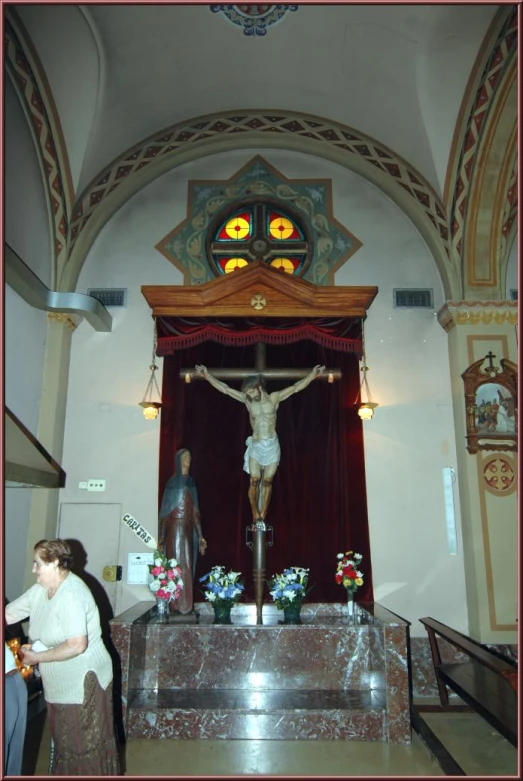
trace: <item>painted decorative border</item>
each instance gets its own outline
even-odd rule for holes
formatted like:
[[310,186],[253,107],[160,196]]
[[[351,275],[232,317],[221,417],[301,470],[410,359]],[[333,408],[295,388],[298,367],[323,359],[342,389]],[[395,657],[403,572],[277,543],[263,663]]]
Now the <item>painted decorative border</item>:
[[255,196],[264,199],[270,198],[280,202],[283,209],[287,203],[300,213],[314,238],[314,253],[309,267],[302,277],[318,285],[334,284],[334,274],[361,246],[361,242],[333,216],[330,180],[289,179],[258,154],[228,180],[188,181],[188,192],[187,217],[161,240],[156,247],[166,258],[184,273],[184,285],[201,284],[215,278],[204,252],[208,228],[218,213],[235,203],[241,204],[242,199]]
[[53,246],[54,255],[53,268],[57,271],[66,260],[68,253],[68,205],[66,179],[59,158],[65,154],[62,145],[53,132],[50,116],[49,100],[39,85],[39,81],[45,79],[41,65],[31,61],[28,45],[20,39],[13,25],[6,15],[4,27],[4,34],[6,69],[25,108],[26,114],[30,119],[37,144],[36,150],[41,159],[45,187],[51,213]]
[[328,145],[357,156],[394,180],[423,210],[436,229],[448,255],[449,251],[447,219],[442,201],[432,188],[415,169],[384,146],[348,127],[314,116],[267,110],[252,112],[241,111],[203,117],[169,128],[132,148],[105,170],[80,196],[72,216],[70,235],[72,249],[82,230],[99,205],[127,179],[161,156],[172,154],[184,147],[194,145],[205,139],[235,134],[262,133],[301,136],[315,141],[323,146]]
[[[517,631],[518,627],[516,622],[517,620],[516,615],[514,623],[509,623],[503,624],[499,623],[496,609],[494,575],[494,570],[490,538],[493,532],[489,525],[489,514],[487,504],[487,491],[487,487],[484,478],[484,469],[485,461],[491,462],[492,455],[481,458],[479,452],[476,459],[477,463],[477,473],[479,489],[479,496],[484,555],[486,588],[487,592],[488,606],[488,613],[490,624],[490,630],[494,632],[499,631]],[[517,476],[517,465],[515,465],[515,472]],[[517,531],[514,538],[517,540]],[[499,533],[499,529],[496,529],[496,533]],[[508,496],[505,492],[504,496]]]
[[505,324],[514,325],[518,324],[518,302],[500,301],[449,301],[442,306],[437,315],[439,324],[448,332],[458,325],[474,326],[479,325],[501,325]]
[[462,260],[465,218],[474,172],[484,130],[487,124],[486,120],[492,108],[496,96],[504,80],[510,65],[517,54],[517,4],[507,10],[507,15],[489,55],[481,76],[465,126],[452,203],[449,210],[452,252]]
[[513,162],[513,166],[508,183],[507,191],[502,209],[502,222],[499,257],[501,262],[505,259],[509,243],[509,239],[518,212],[518,156],[517,151]]

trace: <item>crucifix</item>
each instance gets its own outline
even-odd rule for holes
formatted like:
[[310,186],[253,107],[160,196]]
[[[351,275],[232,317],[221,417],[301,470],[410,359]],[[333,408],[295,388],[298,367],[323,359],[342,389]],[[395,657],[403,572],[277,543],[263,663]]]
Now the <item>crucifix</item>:
[[[255,348],[255,369],[209,369],[200,365],[194,369],[182,368],[179,376],[187,382],[197,379],[205,379],[218,390],[245,404],[247,408],[253,430],[253,436],[248,438],[244,469],[250,474],[249,499],[253,516],[252,526],[247,526],[247,533],[252,531],[253,539],[246,544],[253,550],[253,575],[257,616],[257,624],[262,624],[262,613],[266,566],[267,531],[273,528],[266,525],[266,517],[272,492],[272,481],[280,460],[280,448],[275,426],[278,404],[291,395],[304,389],[316,378],[323,378],[330,382],[341,377],[340,370],[317,366],[311,371],[300,369],[268,369],[266,363],[266,343],[258,342]],[[265,379],[293,379],[298,381],[285,389],[268,394],[265,387]],[[243,379],[241,392],[232,388],[222,381],[226,379]]]

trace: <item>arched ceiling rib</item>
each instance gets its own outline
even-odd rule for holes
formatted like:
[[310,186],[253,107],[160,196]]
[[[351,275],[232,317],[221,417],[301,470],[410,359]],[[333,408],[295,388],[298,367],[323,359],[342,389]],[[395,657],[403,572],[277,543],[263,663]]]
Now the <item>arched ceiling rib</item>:
[[[206,5],[90,4],[88,12],[97,31],[93,39],[99,40],[106,66],[95,119],[82,166],[80,190],[125,149],[158,131],[194,116],[237,108],[254,109],[261,105],[293,112],[310,112],[356,128],[389,147],[419,170],[438,192],[444,179],[453,129],[470,69],[496,6],[476,4],[446,6],[434,5],[381,6],[372,4],[302,5],[262,38],[249,38]],[[92,113],[94,76],[87,83],[78,64],[78,52],[86,48],[70,5],[67,18],[61,6],[40,5],[18,6],[42,57],[61,111],[63,94],[71,80],[64,72],[78,73],[74,94],[79,98],[84,90]],[[78,103],[75,115],[85,111],[85,103]]]
[[446,294],[456,293],[455,283],[459,276],[448,251],[448,227],[442,203],[428,183],[409,165],[372,139],[363,136],[353,129],[310,115],[296,115],[264,111],[252,112],[238,111],[216,116],[199,117],[186,124],[167,129],[130,150],[103,172],[79,198],[72,216],[70,234],[70,255],[60,282],[61,289],[74,289],[82,263],[94,239],[105,223],[128,198],[166,171],[198,158],[234,149],[254,149],[275,148],[299,151],[335,162],[364,176],[385,192],[407,213],[426,240],[440,269]]

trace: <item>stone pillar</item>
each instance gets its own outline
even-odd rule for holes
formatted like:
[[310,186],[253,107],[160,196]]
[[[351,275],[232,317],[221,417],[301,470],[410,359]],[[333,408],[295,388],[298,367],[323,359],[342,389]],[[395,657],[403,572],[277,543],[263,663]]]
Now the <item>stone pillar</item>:
[[[57,313],[49,313],[47,323],[46,354],[45,358],[38,432],[38,439],[54,459],[62,465],[62,461],[72,335],[83,318],[77,314]],[[54,538],[57,533],[59,504],[59,489],[36,488],[32,493],[27,549],[27,559],[25,581],[26,588],[34,584],[34,577],[31,571],[34,544],[44,538]]]
[[[518,573],[517,452],[480,450],[474,454],[468,453],[466,437],[466,415],[463,373],[472,363],[484,357],[491,351],[496,356],[494,363],[498,366],[501,358],[517,362],[517,331],[518,315],[517,302],[499,301],[450,301],[438,312],[438,320],[448,334],[458,471],[458,478],[469,627],[469,632],[473,638],[482,643],[517,643]],[[504,478],[503,482],[496,477],[502,474]]]

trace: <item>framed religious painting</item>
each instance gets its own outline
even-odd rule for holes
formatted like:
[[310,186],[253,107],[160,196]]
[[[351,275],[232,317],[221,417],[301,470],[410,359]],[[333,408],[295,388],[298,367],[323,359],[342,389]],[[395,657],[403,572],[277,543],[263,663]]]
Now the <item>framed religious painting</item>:
[[498,366],[494,364],[495,355],[490,352],[486,356],[470,365],[462,375],[465,387],[466,422],[467,428],[467,448],[470,453],[475,453],[480,450],[499,451],[517,451],[517,365],[507,359],[501,359]]

